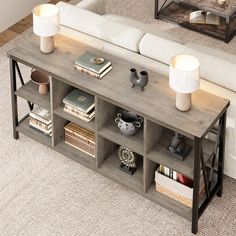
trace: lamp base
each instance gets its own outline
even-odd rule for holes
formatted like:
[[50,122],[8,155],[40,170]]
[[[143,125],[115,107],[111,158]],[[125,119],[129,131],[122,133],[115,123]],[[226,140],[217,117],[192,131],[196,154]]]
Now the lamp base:
[[41,37],[40,40],[40,48],[41,52],[46,54],[49,53],[53,52],[54,48],[54,40],[53,36],[49,36],[51,37]]
[[191,93],[177,93],[176,96],[176,106],[178,110],[183,111],[188,111],[191,107]]

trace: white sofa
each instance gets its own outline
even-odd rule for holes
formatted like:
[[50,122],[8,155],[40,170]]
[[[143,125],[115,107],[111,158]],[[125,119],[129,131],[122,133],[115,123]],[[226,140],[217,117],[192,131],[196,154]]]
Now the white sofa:
[[57,4],[60,10],[60,21],[61,27],[60,34],[68,36],[98,49],[102,49],[106,52],[111,53],[132,63],[138,64],[148,69],[167,75],[169,71],[169,62],[171,57],[179,53],[187,53],[196,56],[200,61],[201,89],[205,90],[216,95],[229,99],[231,103],[227,117],[226,143],[225,156],[225,173],[231,177],[236,178],[236,130],[235,126],[236,120],[236,83],[234,82],[236,78],[236,56],[212,49],[191,43],[183,44],[175,37],[150,26],[125,17],[115,15],[107,14],[105,10],[105,6],[106,0],[84,0],[75,6],[61,2]]

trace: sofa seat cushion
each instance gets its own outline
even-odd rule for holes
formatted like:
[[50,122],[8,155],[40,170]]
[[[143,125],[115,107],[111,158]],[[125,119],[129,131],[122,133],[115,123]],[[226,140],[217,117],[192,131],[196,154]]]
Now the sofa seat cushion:
[[60,12],[60,24],[66,27],[72,28],[73,29],[93,36],[104,40],[119,46],[135,52],[139,52],[139,44],[144,34],[141,30],[135,28],[127,25],[116,22],[111,21],[102,16],[97,14],[63,2],[59,2],[58,5]]
[[185,53],[186,49],[186,47],[182,44],[178,42],[161,37],[148,33],[147,33],[142,39],[139,45],[140,54],[151,58],[155,60],[157,60],[168,65],[169,65],[170,61],[171,58],[177,54]]

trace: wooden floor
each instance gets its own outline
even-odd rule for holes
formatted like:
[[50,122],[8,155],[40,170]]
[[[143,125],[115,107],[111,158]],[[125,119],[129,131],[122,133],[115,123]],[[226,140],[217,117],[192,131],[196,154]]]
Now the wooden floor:
[[[16,37],[23,32],[32,26],[32,13],[17,23],[13,25],[6,30],[1,33],[0,34],[0,47],[11,40]],[[60,0],[51,0],[50,3],[56,4],[57,2],[62,1]],[[62,0],[64,2],[68,2],[71,0]]]

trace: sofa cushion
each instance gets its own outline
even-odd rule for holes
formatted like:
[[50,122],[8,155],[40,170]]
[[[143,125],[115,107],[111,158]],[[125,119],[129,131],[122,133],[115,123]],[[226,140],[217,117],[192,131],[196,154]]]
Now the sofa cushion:
[[73,29],[93,36],[99,38],[117,45],[123,47],[132,51],[139,52],[139,46],[140,41],[144,34],[141,30],[122,24],[116,22],[112,22],[104,17],[95,13],[77,7],[60,1],[57,5],[58,5],[60,12],[60,24]]
[[102,15],[106,18],[112,21],[118,22],[124,24],[134,27],[144,32],[145,33],[150,33],[150,31],[153,35],[177,42],[182,43],[181,40],[172,34],[171,34],[160,29],[157,25],[152,23],[148,24],[149,23],[143,23],[139,21],[123,16],[111,14],[106,13],[106,14]]
[[205,47],[201,45],[197,45],[193,43],[188,43],[187,45],[186,43],[187,50],[186,52],[198,58],[200,62],[200,76],[205,79],[219,85],[236,92],[236,85],[235,81],[236,73],[236,59],[235,55],[234,55],[227,53],[214,49],[208,48],[210,47]]
[[140,54],[151,58],[157,60],[166,64],[170,63],[171,56],[172,57],[177,54],[184,53],[186,49],[186,48],[183,44],[161,37],[159,37],[149,33],[146,33],[144,37],[142,39],[139,45]]

